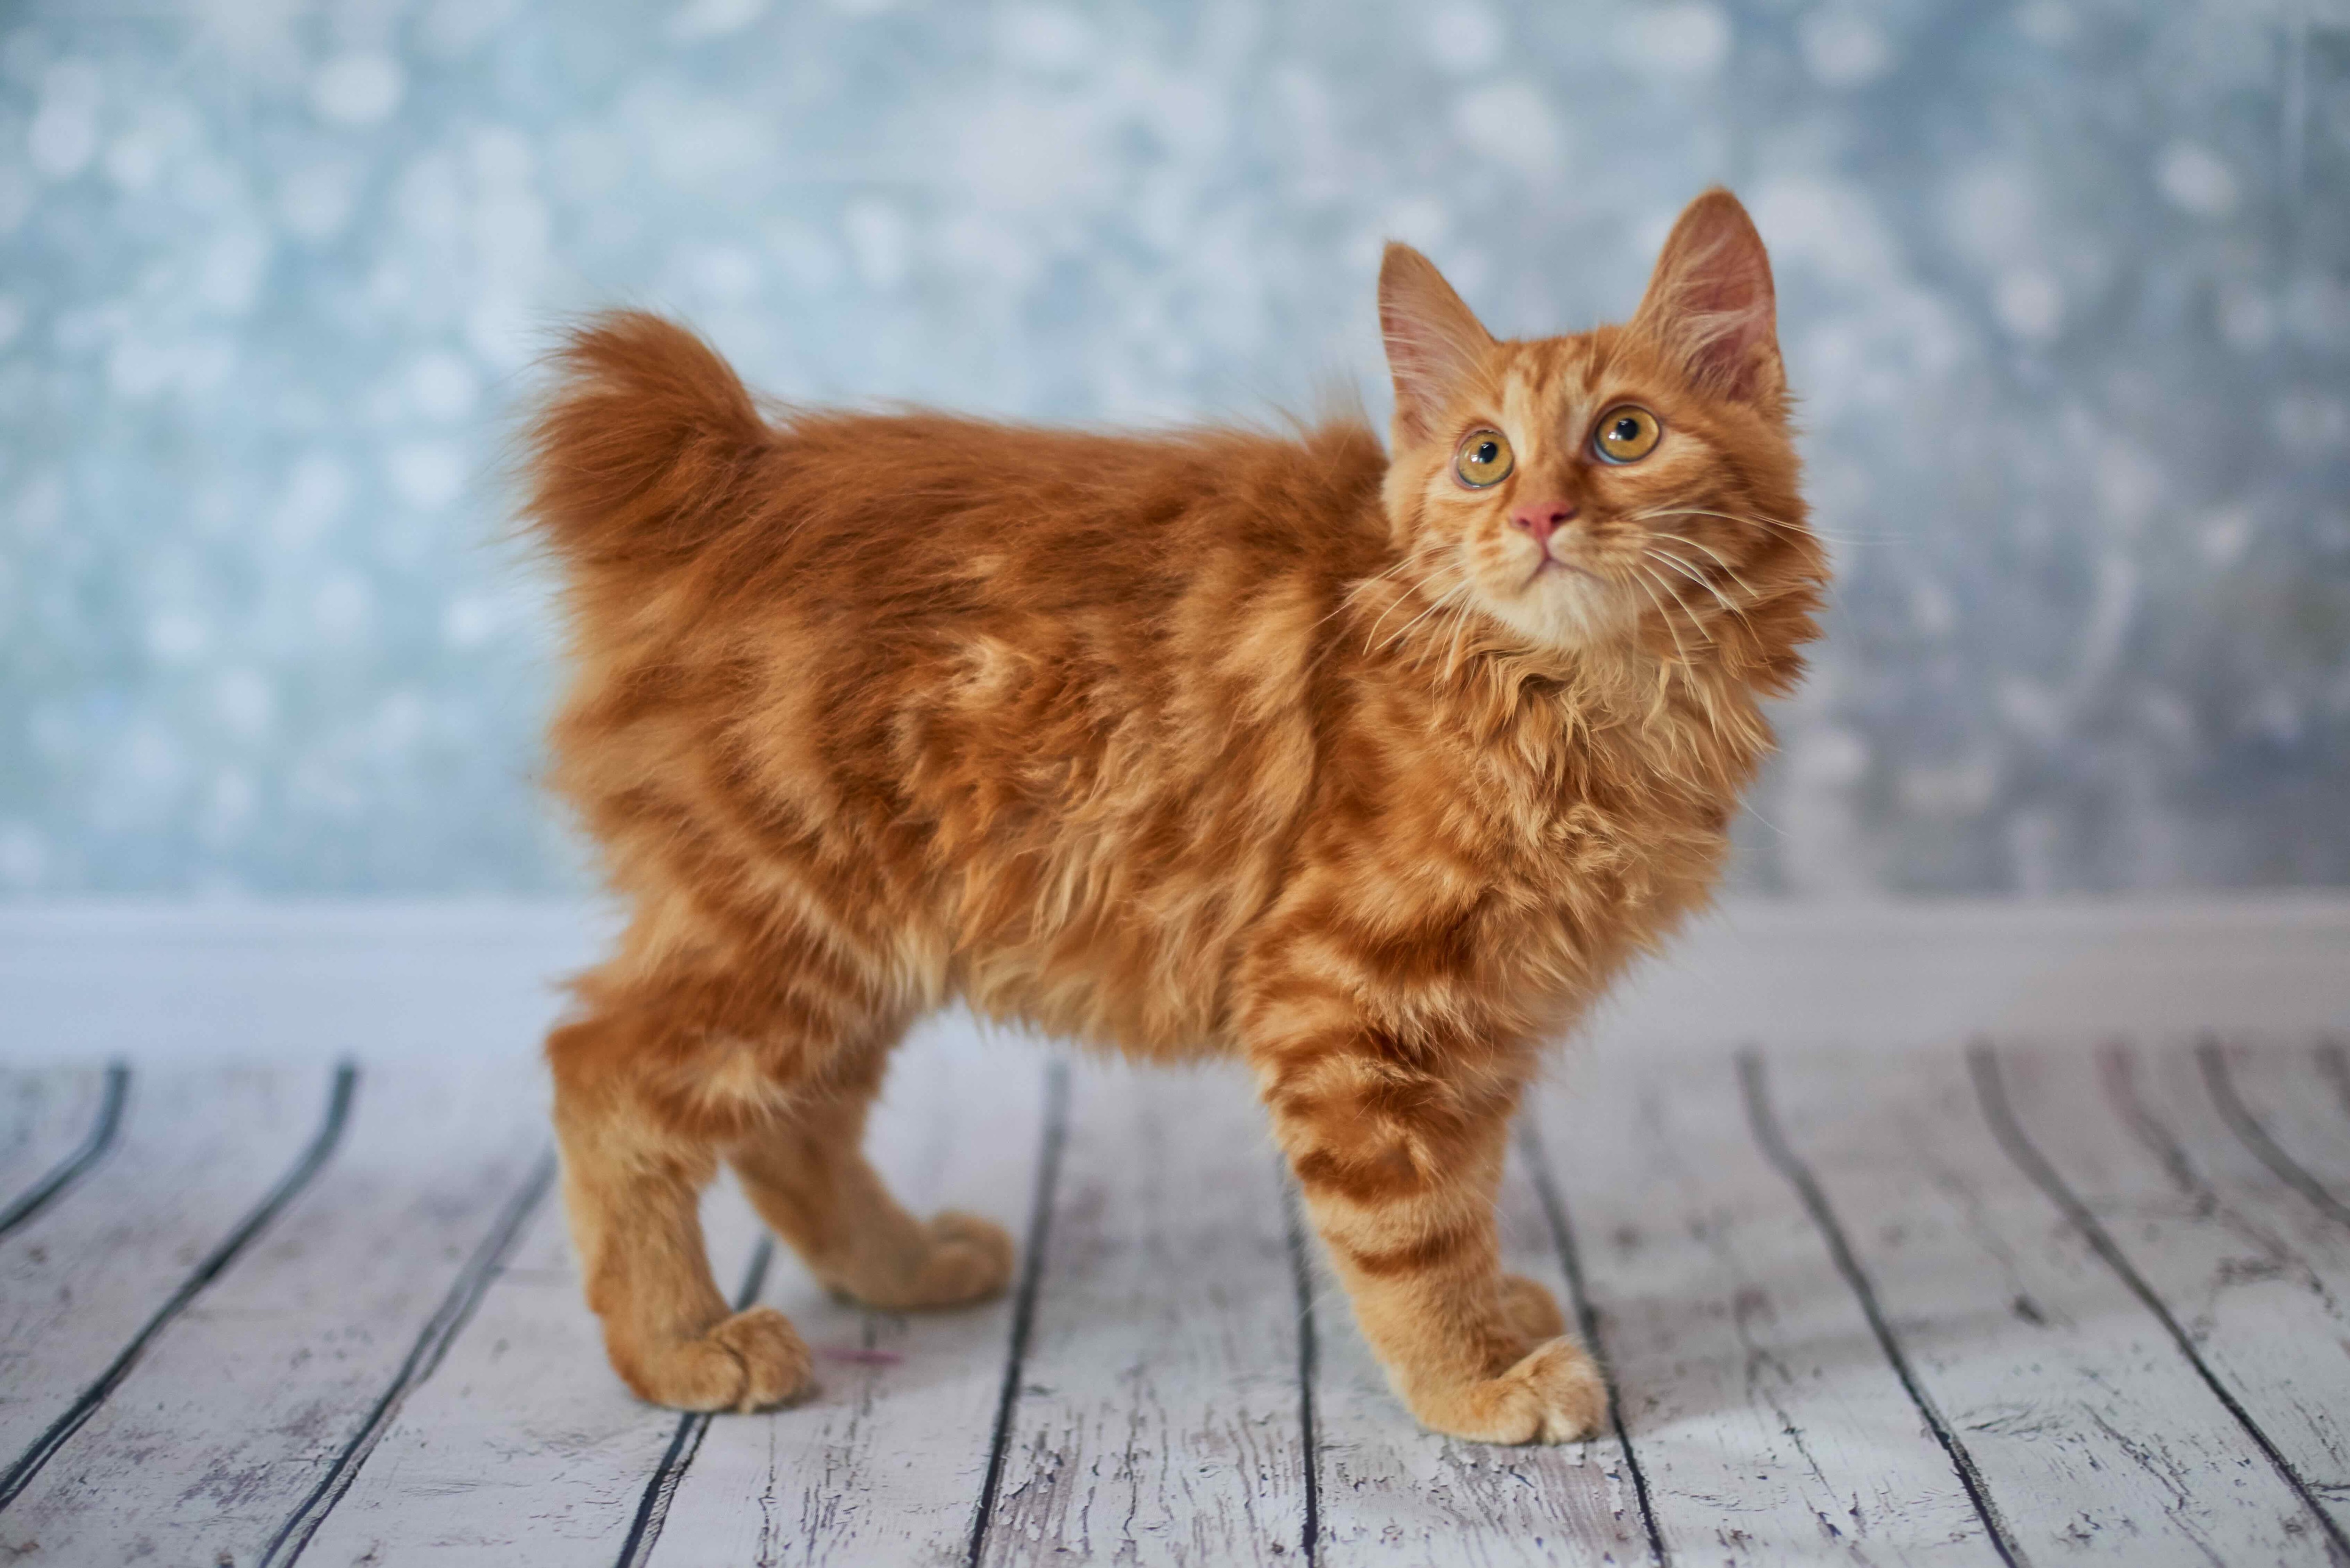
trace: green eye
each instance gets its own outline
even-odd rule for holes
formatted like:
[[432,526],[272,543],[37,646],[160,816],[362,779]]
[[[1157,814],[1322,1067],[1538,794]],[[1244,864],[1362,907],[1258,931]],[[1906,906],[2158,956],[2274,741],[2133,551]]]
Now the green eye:
[[1599,421],[1594,438],[1594,452],[1605,462],[1620,464],[1636,462],[1650,453],[1661,437],[1661,424],[1650,411],[1634,405],[1622,405],[1606,413]]
[[1454,469],[1461,483],[1474,488],[1488,488],[1507,477],[1513,466],[1513,454],[1505,437],[1496,431],[1486,429],[1471,432],[1457,448]]

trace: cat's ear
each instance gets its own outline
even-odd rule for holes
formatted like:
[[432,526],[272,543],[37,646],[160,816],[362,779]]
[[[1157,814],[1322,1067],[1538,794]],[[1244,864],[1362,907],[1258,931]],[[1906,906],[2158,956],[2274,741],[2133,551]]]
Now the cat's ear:
[[1379,277],[1378,299],[1381,327],[1394,386],[1397,429],[1399,435],[1425,439],[1462,383],[1493,347],[1494,340],[1427,257],[1406,244],[1391,242],[1386,248]]
[[1700,386],[1726,397],[1755,404],[1774,414],[1783,407],[1784,375],[1776,337],[1775,296],[1766,249],[1744,208],[1728,191],[1717,187],[1700,195],[1683,211],[1667,241],[1633,323],[1678,355]]

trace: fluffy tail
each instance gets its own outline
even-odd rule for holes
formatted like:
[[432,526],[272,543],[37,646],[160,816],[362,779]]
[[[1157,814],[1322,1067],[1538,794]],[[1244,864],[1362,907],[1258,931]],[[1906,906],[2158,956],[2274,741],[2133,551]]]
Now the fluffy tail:
[[648,313],[627,311],[598,316],[576,327],[552,358],[558,379],[525,431],[529,486],[525,513],[542,536],[568,561],[606,565],[654,562],[695,549],[739,512],[742,481],[771,435],[745,388],[728,364],[699,337],[676,324]]

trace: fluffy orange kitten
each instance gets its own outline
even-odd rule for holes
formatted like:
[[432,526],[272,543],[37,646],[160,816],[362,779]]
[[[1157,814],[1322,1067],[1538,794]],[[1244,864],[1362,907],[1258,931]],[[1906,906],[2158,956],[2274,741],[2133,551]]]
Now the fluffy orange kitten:
[[686,1409],[754,1409],[808,1387],[808,1350],[777,1311],[730,1312],[705,1262],[696,1199],[724,1158],[763,1216],[828,1286],[890,1309],[968,1303],[1004,1285],[1014,1249],[1000,1227],[966,1214],[910,1217],[859,1154],[866,1108],[909,1022],[959,997],[983,1014],[1159,1060],[1222,1054],[1245,1058],[1367,1340],[1419,1420],[1448,1434],[1502,1442],[1575,1438],[1605,1418],[1603,1386],[1544,1287],[1500,1270],[1492,1209],[1509,1121],[1539,1056],[1626,963],[1708,897],[1737,799],[1772,741],[1757,702],[1796,680],[1826,571],[1799,496],[1766,253],[1738,202],[1715,190],[1685,211],[1629,323],[1541,341],[1496,341],[1416,251],[1388,248],[1378,301],[1396,394],[1390,454],[1359,421],[1290,438],[1224,428],[1130,436],[1031,429],[939,415],[760,410],[723,360],[684,329],[643,314],[606,316],[575,334],[532,431],[531,517],[565,567],[576,680],[553,732],[556,782],[598,839],[632,922],[548,1042],[569,1220],[613,1366],[644,1398]]

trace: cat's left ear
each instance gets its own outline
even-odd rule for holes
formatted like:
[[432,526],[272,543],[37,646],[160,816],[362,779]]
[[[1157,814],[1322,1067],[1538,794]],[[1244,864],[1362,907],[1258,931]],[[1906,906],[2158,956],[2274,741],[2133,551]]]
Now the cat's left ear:
[[1775,296],[1767,253],[1759,234],[1740,202],[1719,186],[1701,194],[1684,210],[1667,241],[1633,324],[1676,352],[1700,386],[1725,397],[1752,403],[1775,416],[1783,410],[1785,383],[1775,328]]

